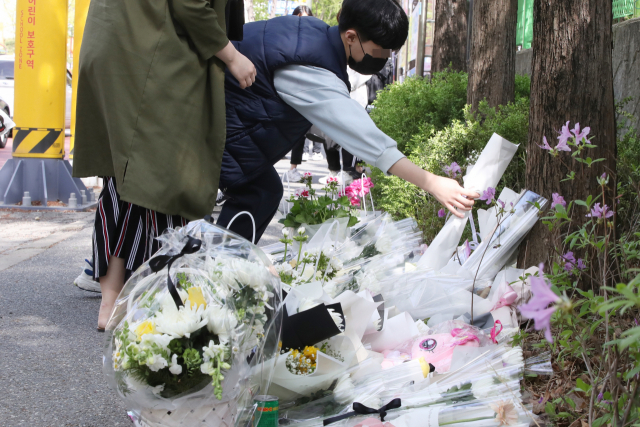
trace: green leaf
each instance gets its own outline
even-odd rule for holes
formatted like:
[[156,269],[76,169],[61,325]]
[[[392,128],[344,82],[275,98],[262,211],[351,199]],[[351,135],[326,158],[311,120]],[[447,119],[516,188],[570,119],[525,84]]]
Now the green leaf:
[[576,382],[576,385],[578,389],[586,393],[590,391],[591,386],[586,384],[581,378],[578,378]]
[[578,205],[586,207],[588,206],[587,203],[581,200],[575,200],[574,203]]

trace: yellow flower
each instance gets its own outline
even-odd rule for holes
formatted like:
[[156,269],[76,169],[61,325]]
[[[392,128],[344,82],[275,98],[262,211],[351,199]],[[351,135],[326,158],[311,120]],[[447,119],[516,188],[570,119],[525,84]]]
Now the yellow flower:
[[200,287],[192,287],[187,290],[189,296],[187,300],[194,304],[195,304],[197,309],[200,305],[204,305],[205,309],[207,305],[203,295],[202,290]]
[[137,338],[139,342],[143,336],[150,333],[153,334],[157,333],[153,320],[150,320],[150,319],[143,322],[139,325],[138,326],[135,331]]
[[304,348],[303,353],[305,357],[311,359],[315,364],[318,349],[315,347],[311,346],[311,347],[308,346]]

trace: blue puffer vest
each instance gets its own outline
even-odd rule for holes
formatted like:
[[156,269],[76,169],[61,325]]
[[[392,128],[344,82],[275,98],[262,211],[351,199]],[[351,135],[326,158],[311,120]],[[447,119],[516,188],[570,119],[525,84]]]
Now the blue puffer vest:
[[312,17],[285,16],[267,20],[245,24],[243,42],[233,42],[237,50],[253,62],[257,70],[256,80],[249,89],[240,89],[237,80],[227,71],[225,81],[227,136],[221,171],[220,187],[224,189],[238,186],[252,179],[276,163],[297,143],[303,140],[312,124],[278,96],[273,83],[275,70],[290,64],[310,65],[326,69],[334,73],[350,88],[347,72],[347,62],[338,27],[330,27],[320,20]]

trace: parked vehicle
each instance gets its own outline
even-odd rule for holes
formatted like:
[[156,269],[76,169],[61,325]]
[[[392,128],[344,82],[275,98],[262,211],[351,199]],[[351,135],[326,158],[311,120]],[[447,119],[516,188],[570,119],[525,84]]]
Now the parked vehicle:
[[[0,55],[0,97],[4,99],[9,110],[9,116],[13,118],[14,112],[14,55]],[[68,69],[67,71],[65,113],[65,128],[69,128],[71,120],[72,77],[71,73]]]
[[[0,110],[4,111],[8,116],[10,112],[9,105],[0,95]],[[5,148],[9,135],[10,132],[6,132],[3,136],[0,137],[0,149]]]

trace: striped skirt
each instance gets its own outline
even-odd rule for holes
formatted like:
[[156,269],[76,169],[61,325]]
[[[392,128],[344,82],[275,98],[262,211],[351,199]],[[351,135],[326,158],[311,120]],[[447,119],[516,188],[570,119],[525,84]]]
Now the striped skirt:
[[112,256],[124,259],[127,272],[126,278],[159,250],[160,244],[155,238],[161,235],[166,229],[185,226],[189,222],[180,216],[163,214],[121,200],[116,188],[115,178],[109,177],[104,180],[104,186],[99,198],[94,227],[93,244],[94,279],[105,276]]

